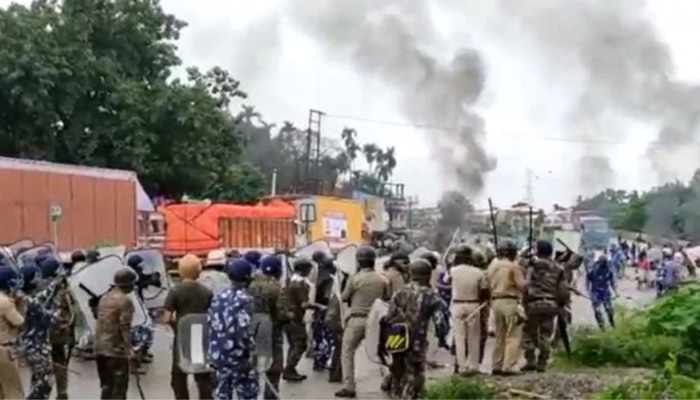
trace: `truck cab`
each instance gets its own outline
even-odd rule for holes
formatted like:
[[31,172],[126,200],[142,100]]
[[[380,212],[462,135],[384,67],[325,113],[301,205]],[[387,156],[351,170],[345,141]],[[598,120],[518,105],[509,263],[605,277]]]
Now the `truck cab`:
[[611,237],[611,231],[607,219],[597,216],[586,216],[579,219],[581,234],[581,239],[585,247],[590,250],[607,250]]

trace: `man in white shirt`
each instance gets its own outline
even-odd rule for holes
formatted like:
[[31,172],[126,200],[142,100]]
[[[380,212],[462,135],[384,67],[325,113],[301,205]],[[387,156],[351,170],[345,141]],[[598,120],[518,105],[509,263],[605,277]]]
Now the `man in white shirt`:
[[227,275],[224,271],[226,262],[226,255],[224,250],[218,249],[209,252],[203,269],[198,279],[198,282],[206,287],[215,294],[230,287],[230,281]]

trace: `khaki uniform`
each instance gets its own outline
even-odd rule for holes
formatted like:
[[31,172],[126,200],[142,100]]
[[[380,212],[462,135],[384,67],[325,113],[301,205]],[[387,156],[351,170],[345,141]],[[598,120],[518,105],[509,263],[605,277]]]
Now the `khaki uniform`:
[[374,270],[364,269],[350,277],[342,295],[342,301],[351,303],[349,314],[346,318],[346,324],[342,340],[342,371],[346,390],[355,391],[355,373],[354,364],[356,351],[364,339],[367,318],[373,304],[378,299],[388,300],[390,288],[388,279]]
[[524,281],[522,269],[517,263],[504,259],[496,259],[490,264],[487,274],[491,295],[495,329],[495,343],[492,363],[494,371],[517,372],[517,364],[520,358],[524,313],[520,303],[522,294],[515,284],[517,277]]
[[462,264],[454,266],[450,271],[452,289],[451,322],[454,332],[455,347],[457,363],[461,371],[478,371],[480,366],[481,315],[477,312],[481,304],[480,293],[488,287],[484,272],[476,267]]
[[6,293],[0,293],[0,399],[24,399],[24,393],[17,363],[13,358],[10,346],[17,337],[19,331],[19,327],[24,323],[24,318],[18,310],[13,300]]

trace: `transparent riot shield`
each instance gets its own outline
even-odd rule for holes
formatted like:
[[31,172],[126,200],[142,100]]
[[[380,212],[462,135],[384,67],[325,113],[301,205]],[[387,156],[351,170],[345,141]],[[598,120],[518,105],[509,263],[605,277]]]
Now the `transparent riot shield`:
[[56,245],[53,241],[47,241],[42,243],[38,246],[42,246],[51,249],[52,252],[57,255],[58,253],[58,249]]
[[422,246],[420,247],[419,247],[409,254],[409,258],[412,260],[414,260],[418,258],[423,254],[424,254],[431,251],[427,248]]
[[23,239],[18,241],[7,246],[8,249],[15,255],[21,250],[31,248],[35,246],[35,242],[33,240],[29,239]]
[[120,258],[125,259],[126,250],[126,246],[109,246],[107,247],[100,247],[96,249],[100,256],[100,258],[110,256],[119,256]]
[[144,277],[147,281],[142,292],[145,305],[150,310],[163,308],[168,291],[170,288],[170,281],[167,277],[166,265],[162,253],[155,249],[143,249],[131,251],[125,254],[124,260],[128,263],[129,258],[135,255],[141,256],[143,263],[143,271]]
[[177,332],[176,353],[179,367],[184,372],[188,374],[193,374],[211,372],[207,356],[208,337],[207,314],[190,314],[178,319]]
[[37,257],[41,255],[54,255],[54,248],[44,245],[39,245],[26,250],[20,253],[16,256],[16,260],[19,267],[21,267],[36,260]]
[[373,304],[367,319],[365,331],[364,347],[369,360],[374,363],[378,364],[382,364],[378,351],[381,333],[381,327],[380,320],[387,314],[389,306],[387,302],[377,299]]
[[344,272],[350,276],[354,275],[357,269],[356,256],[358,248],[356,245],[352,244],[345,247],[340,250],[336,255],[335,262],[338,269]]
[[[84,316],[87,327],[91,332],[94,332],[95,324],[95,318],[93,314],[93,308],[102,296],[112,288],[115,273],[119,270],[124,267],[122,259],[116,256],[109,256],[99,260],[95,263],[86,265],[79,270],[73,272],[68,278],[69,285],[80,310]],[[129,294],[135,308],[133,319],[132,326],[146,325],[151,323],[151,319],[144,304],[137,295],[133,292]]]
[[273,329],[273,324],[269,314],[255,313],[252,316],[251,327],[255,340],[256,350],[255,354],[257,362],[257,370],[260,372],[264,372],[272,366],[273,354],[273,337],[272,333]]

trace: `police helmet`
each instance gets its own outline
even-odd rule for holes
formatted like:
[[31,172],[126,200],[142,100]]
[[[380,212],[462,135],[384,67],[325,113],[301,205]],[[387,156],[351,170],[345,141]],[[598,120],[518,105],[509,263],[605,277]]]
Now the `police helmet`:
[[0,265],[0,290],[13,291],[19,289],[22,285],[22,280],[21,276],[17,270],[12,267],[5,265]]
[[143,259],[140,255],[136,254],[135,255],[131,255],[127,260],[127,265],[133,269],[136,270],[140,270],[142,269]]
[[86,262],[90,263],[94,263],[97,262],[100,257],[100,253],[96,250],[92,249],[94,250],[89,250],[86,255]]
[[421,254],[419,258],[427,261],[431,267],[432,269],[436,269],[439,263],[439,260],[437,256],[432,252],[426,252],[422,254]]
[[411,277],[413,280],[425,278],[429,278],[431,275],[433,270],[429,262],[422,258],[420,258],[411,262],[408,267]]
[[513,256],[517,255],[518,249],[516,243],[509,239],[505,239],[498,243],[498,253],[503,256]]
[[405,267],[410,263],[410,259],[408,255],[404,252],[394,252],[390,257],[387,263],[387,267]]
[[61,264],[59,260],[54,257],[48,257],[37,260],[37,265],[40,270],[42,277],[50,277],[55,275],[60,270]]
[[41,281],[42,275],[40,268],[36,265],[32,264],[28,264],[23,266],[19,269],[19,273],[22,279],[23,285],[23,289],[28,289],[34,287]]
[[70,257],[73,264],[80,262],[85,262],[86,260],[86,255],[84,251],[82,250],[77,250],[72,253]]
[[260,252],[255,250],[252,250],[247,252],[243,255],[243,259],[245,260],[250,264],[257,268],[260,266],[260,262],[263,256]]
[[548,241],[544,240],[538,240],[535,245],[536,255],[537,257],[544,258],[549,258],[552,256],[553,252],[553,248],[552,244]]
[[125,267],[120,269],[115,272],[114,277],[114,285],[120,288],[125,288],[133,286],[137,280],[137,276],[133,270]]
[[362,246],[357,250],[356,255],[356,261],[360,262],[361,261],[375,261],[377,257],[377,254],[374,248],[370,246]]
[[261,259],[260,263],[260,267],[263,274],[271,276],[276,276],[280,274],[282,270],[282,264],[279,258],[275,256],[266,256]]
[[254,267],[251,263],[242,258],[233,259],[227,262],[226,269],[227,275],[231,281],[236,282],[246,282],[250,280],[252,276]]
[[321,264],[327,257],[327,255],[322,251],[318,250],[313,253],[311,259],[315,262],[319,264]]
[[313,264],[308,259],[302,258],[301,259],[295,260],[293,263],[293,271],[296,272],[307,272],[312,270],[313,266]]

